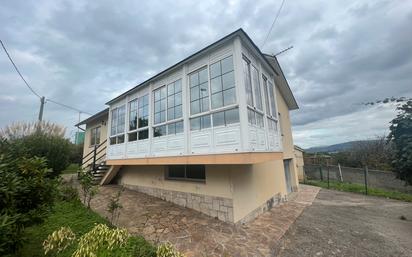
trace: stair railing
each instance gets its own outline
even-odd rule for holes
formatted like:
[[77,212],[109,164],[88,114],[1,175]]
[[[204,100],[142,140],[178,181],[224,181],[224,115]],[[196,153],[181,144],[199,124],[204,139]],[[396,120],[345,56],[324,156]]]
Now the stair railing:
[[[97,164],[98,161],[104,157],[105,157],[106,154],[105,153],[99,156],[99,154],[106,150],[107,146],[106,144],[107,140],[107,139],[98,145],[94,145],[94,146],[93,150],[83,157],[82,160],[81,169],[85,168],[84,166],[91,166],[91,170],[88,171],[91,171],[93,174],[97,169],[98,165]],[[88,164],[92,159],[92,163],[89,165]]]

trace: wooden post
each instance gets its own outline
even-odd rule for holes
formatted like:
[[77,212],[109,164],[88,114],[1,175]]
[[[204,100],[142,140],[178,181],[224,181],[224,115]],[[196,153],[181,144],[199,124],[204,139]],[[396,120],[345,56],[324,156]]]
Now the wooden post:
[[340,182],[343,182],[343,179],[341,167],[339,163],[338,164],[339,171],[340,177]]
[[327,186],[329,190],[330,186],[330,182],[329,184],[330,180],[330,167],[328,164],[327,169],[327,184],[329,186]]
[[366,165],[364,169],[364,174],[365,190],[365,194],[368,195],[368,166]]
[[323,180],[323,174],[322,169],[322,165],[320,165],[319,168],[320,174],[320,178],[322,182]]

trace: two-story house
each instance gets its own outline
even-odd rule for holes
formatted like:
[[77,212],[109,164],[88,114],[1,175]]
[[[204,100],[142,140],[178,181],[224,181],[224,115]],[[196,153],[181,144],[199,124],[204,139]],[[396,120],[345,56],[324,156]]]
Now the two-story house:
[[99,160],[103,159],[110,168],[101,181],[102,185],[115,182],[135,190],[193,209],[227,222],[247,222],[279,202],[284,201],[289,193],[298,189],[298,177],[294,162],[294,152],[289,111],[299,108],[276,58],[262,53],[245,32],[240,29],[199,51],[107,102],[109,108],[85,120],[77,125],[87,124],[84,156],[89,158],[97,151]]

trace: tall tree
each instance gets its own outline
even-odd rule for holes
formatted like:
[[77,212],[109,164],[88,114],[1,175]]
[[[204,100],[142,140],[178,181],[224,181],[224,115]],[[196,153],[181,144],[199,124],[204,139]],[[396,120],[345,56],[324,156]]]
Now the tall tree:
[[397,174],[398,178],[402,179],[408,184],[412,185],[412,99],[407,100],[401,105],[397,106],[398,115],[391,122],[390,129],[390,133],[388,138],[393,144],[395,152],[394,156],[393,165]]

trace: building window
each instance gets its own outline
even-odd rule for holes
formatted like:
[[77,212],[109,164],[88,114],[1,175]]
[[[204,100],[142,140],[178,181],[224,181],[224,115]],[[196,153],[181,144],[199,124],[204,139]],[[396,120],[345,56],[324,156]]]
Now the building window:
[[164,87],[159,88],[154,91],[154,124],[156,124],[161,123],[166,121],[166,115],[167,95],[167,91],[166,86],[162,86]]
[[277,132],[278,128],[277,130],[277,121],[270,118],[266,119],[268,120],[268,124],[269,130]]
[[138,131],[138,140],[141,140],[148,139],[149,132],[148,134],[148,129],[146,129],[144,130]]
[[264,127],[264,115],[259,112],[253,110],[249,108],[248,109],[248,122],[251,126],[252,125],[262,128]]
[[91,131],[90,146],[92,146],[99,145],[100,143],[100,134],[101,128],[99,125],[98,127],[92,128]]
[[136,130],[137,128],[137,99],[135,99],[129,102],[129,131]]
[[147,94],[138,98],[138,129],[143,128],[148,126],[149,112],[149,95]]
[[265,99],[266,113],[270,116],[271,113],[270,108],[270,98],[269,94],[268,83],[267,78],[263,75],[262,74],[263,86]]
[[117,144],[124,143],[124,139],[125,121],[125,105],[112,109],[111,114],[111,135],[110,144]]
[[206,115],[190,119],[190,130],[192,131],[206,129],[211,127],[211,123],[210,114]]
[[250,61],[244,57],[243,58],[243,65],[244,81],[246,89],[247,100],[247,104],[250,106],[253,106],[254,104],[253,97],[253,93],[251,80]]
[[239,123],[239,109],[237,108],[233,108],[235,109],[232,109],[215,113],[212,115],[213,121],[213,127],[221,126],[225,126],[230,124]]
[[208,71],[207,67],[205,67],[189,75],[190,99],[190,108],[191,114],[195,114],[204,112],[209,111],[209,101],[208,78]]
[[182,117],[182,86],[181,79],[178,80],[172,83],[167,86],[167,119],[168,121],[180,118]]
[[254,65],[251,65],[252,83],[254,91],[254,97],[255,107],[260,110],[262,110],[262,101],[260,85],[259,78],[259,73],[257,69]]
[[172,123],[167,125],[168,126],[167,129],[169,135],[174,134],[184,133],[183,132],[183,121],[179,121],[179,122]]
[[236,103],[235,81],[234,74],[233,62],[233,58],[234,57],[230,56],[210,65],[211,101],[212,109],[214,109]]
[[271,113],[272,117],[275,117],[277,112],[276,110],[275,99],[274,85],[268,80],[268,85],[270,101],[271,109]]
[[198,181],[205,181],[206,178],[205,173],[205,165],[169,165],[167,169],[166,179],[177,180]]

